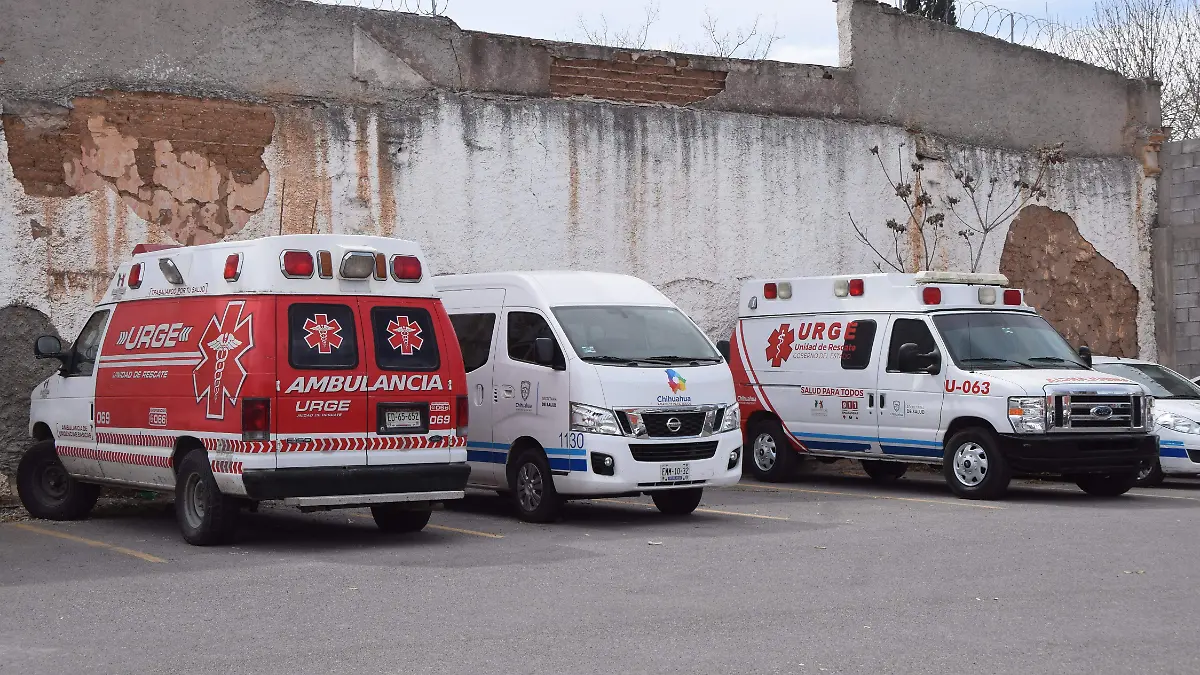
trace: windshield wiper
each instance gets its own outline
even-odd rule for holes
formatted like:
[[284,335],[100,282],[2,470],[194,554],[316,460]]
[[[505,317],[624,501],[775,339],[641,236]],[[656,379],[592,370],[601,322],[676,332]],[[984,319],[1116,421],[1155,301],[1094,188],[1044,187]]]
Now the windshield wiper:
[[669,364],[681,362],[698,363],[718,363],[722,360],[717,357],[688,357],[673,355],[659,355],[640,358],[639,360],[644,362],[665,363]]
[[966,364],[969,362],[992,363],[1012,363],[1025,368],[1035,368],[1031,364],[1016,360],[1004,358],[990,357],[976,357],[972,358],[961,359],[962,363]]
[[1065,364],[1070,364],[1074,366],[1085,367],[1075,361],[1054,356],[1041,356],[1037,357],[1031,357],[1027,361],[1056,363]]
[[588,362],[611,363],[633,366],[637,365],[636,361],[630,359],[608,355],[591,355],[587,356],[582,356],[581,359]]

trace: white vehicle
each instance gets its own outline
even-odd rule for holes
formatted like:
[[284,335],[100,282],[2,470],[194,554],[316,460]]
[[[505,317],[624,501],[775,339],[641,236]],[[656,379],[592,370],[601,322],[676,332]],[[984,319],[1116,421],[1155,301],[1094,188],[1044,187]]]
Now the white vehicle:
[[750,470],[760,479],[781,480],[789,476],[800,455],[859,459],[870,476],[880,482],[900,478],[909,463],[941,464],[953,492],[965,498],[996,498],[1005,492],[1012,474],[1061,474],[1070,477],[1086,492],[1099,495],[1122,495],[1157,455],[1151,412],[1152,398],[1134,381],[1091,370],[1086,347],[1077,354],[1001,275],[925,272],[914,275],[894,274],[748,281],[742,288],[740,318],[733,337],[731,362],[745,426]]
[[584,272],[515,272],[436,277],[434,281],[457,333],[466,366],[470,400],[468,451],[470,485],[512,494],[520,518],[543,523],[555,518],[564,499],[648,493],[662,513],[690,514],[699,503],[703,488],[736,484],[740,476],[741,437],[732,377],[725,361],[697,326],[652,285],[630,276]]
[[1155,414],[1156,432],[1159,438],[1159,461],[1142,470],[1138,477],[1138,486],[1154,486],[1162,483],[1165,475],[1200,475],[1200,386],[1165,366],[1146,361],[1100,356],[1094,358],[1095,370],[1137,381],[1155,397]]

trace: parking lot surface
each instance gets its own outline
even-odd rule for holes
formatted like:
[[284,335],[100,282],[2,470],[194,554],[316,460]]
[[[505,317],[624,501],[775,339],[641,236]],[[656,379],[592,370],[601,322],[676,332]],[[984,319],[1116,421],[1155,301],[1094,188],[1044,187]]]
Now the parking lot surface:
[[1108,500],[1090,498],[1068,484],[1020,482],[1003,502],[955,500],[936,475],[918,475],[884,488],[858,477],[814,476],[778,486],[745,481],[734,489],[706,491],[700,511],[686,518],[664,518],[645,497],[573,503],[556,525],[517,522],[494,494],[478,492],[456,507],[435,512],[429,528],[415,535],[383,536],[364,510],[310,514],[266,508],[245,516],[236,542],[228,547],[198,548],[183,544],[167,506],[101,511],[86,522],[27,521],[0,525],[0,673],[286,673],[379,672],[452,673],[660,673],[1200,673],[1200,657],[1191,642],[1200,613],[1197,519],[1200,514],[1200,482],[1182,481]]

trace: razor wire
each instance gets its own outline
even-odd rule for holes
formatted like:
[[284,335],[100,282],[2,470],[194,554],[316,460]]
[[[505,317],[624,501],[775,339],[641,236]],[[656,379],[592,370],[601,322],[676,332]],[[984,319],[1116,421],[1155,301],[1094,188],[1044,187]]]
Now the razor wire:
[[[968,0],[957,3],[957,27],[986,35],[1024,46],[1035,48],[1071,58],[1081,58],[1088,37],[1086,31],[1079,28],[997,6],[981,0]],[[895,0],[892,4],[903,11],[905,0]]]

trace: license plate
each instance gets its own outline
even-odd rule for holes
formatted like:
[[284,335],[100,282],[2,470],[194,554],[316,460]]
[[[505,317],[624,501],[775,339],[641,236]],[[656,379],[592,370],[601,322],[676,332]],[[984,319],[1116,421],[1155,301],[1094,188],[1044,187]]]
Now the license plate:
[[417,428],[422,427],[420,411],[415,409],[409,409],[405,410],[389,410],[385,411],[385,426],[389,429],[402,429]]
[[690,464],[686,463],[678,463],[674,464],[666,464],[660,465],[660,482],[671,482],[686,481],[690,480]]

